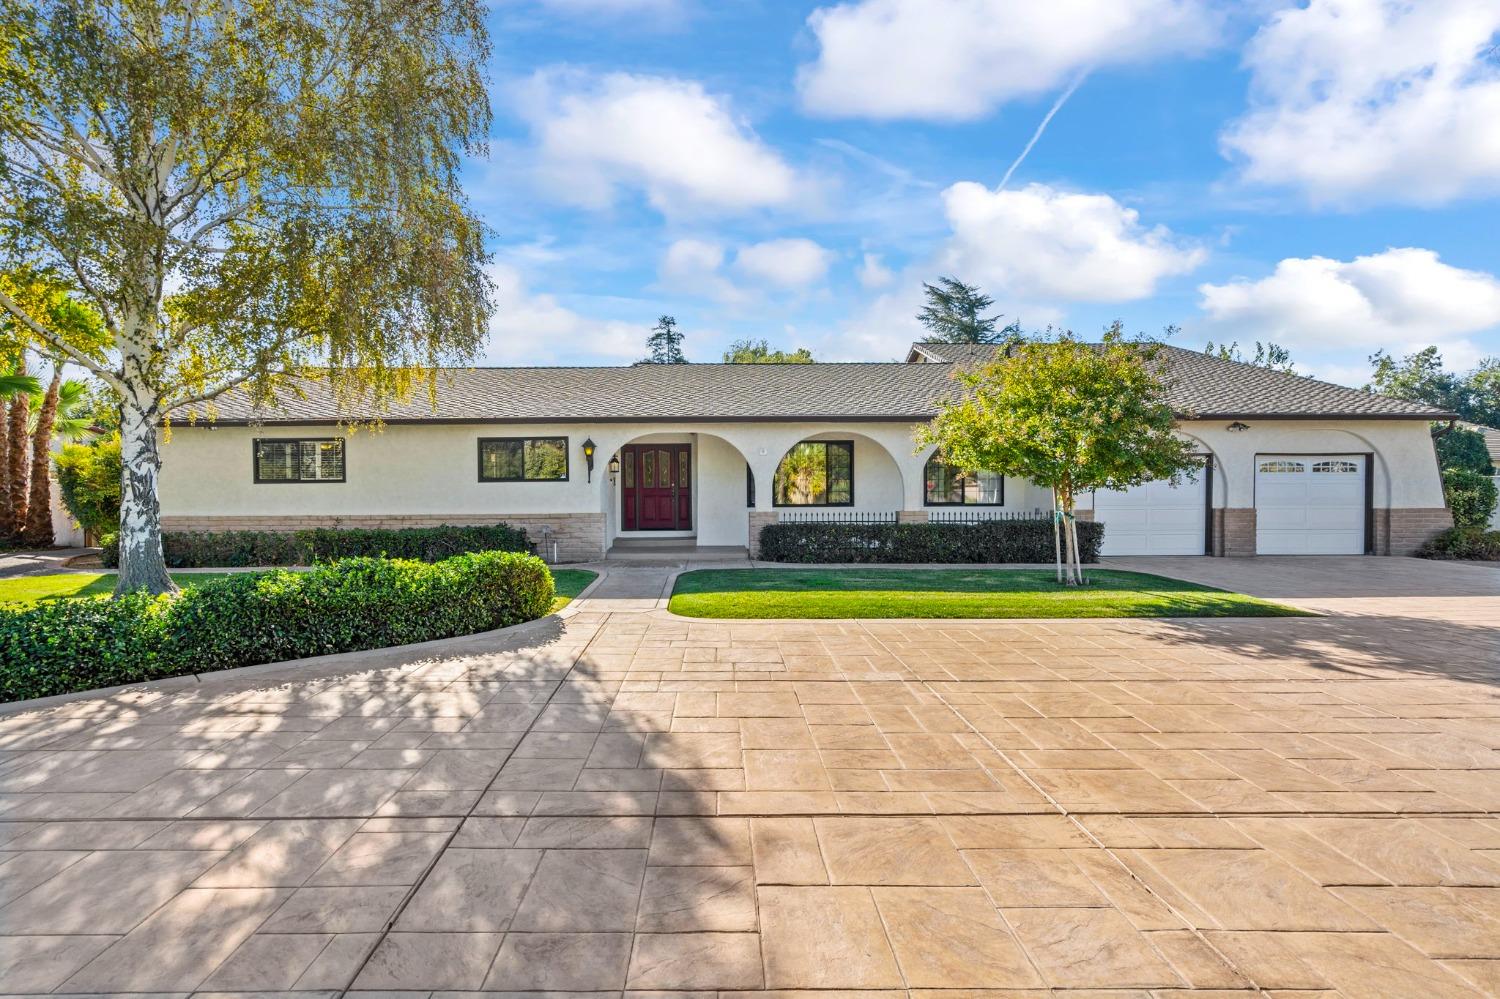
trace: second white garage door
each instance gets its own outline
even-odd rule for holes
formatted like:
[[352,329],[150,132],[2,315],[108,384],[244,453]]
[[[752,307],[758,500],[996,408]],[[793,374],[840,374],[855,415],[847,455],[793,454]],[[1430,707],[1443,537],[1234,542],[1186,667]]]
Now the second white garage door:
[[1262,455],[1257,457],[1255,500],[1258,554],[1363,554],[1365,550],[1365,455],[1284,456]]
[[1095,519],[1106,526],[1101,554],[1108,556],[1143,555],[1205,555],[1205,493],[1208,473],[1199,471],[1196,482],[1183,481],[1177,488],[1166,482],[1155,482],[1123,491],[1096,491],[1095,496]]

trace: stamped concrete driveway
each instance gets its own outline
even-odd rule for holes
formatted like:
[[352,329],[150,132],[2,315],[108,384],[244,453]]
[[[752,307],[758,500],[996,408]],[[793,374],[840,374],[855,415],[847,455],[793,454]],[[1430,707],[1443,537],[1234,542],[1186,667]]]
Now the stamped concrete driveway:
[[1313,997],[1486,995],[1500,991],[1500,587],[1494,571],[1394,560],[1189,562],[1176,571],[1249,579],[1251,588],[1336,609],[1318,620],[710,623],[674,618],[656,606],[666,570],[616,570],[575,616],[415,662],[375,656],[256,676],[219,676],[0,718],[0,980],[6,993],[200,992],[665,992],[1015,990],[1009,997],[1073,994],[1122,999],[1197,990]]

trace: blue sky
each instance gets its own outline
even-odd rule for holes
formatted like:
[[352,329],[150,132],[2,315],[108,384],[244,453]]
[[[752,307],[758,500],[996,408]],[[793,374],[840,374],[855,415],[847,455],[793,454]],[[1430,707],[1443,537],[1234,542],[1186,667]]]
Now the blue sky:
[[[678,317],[691,360],[715,360],[730,340],[753,336],[787,348],[809,346],[820,359],[891,360],[916,336],[921,283],[947,273],[983,287],[1006,317],[1093,333],[1116,317],[1138,332],[1181,326],[1174,343],[1273,340],[1289,347],[1305,372],[1360,385],[1374,349],[1407,352],[1435,342],[1458,369],[1500,352],[1500,209],[1500,5],[1490,0],[1048,0],[849,0],[839,4],[761,0],[502,0],[491,7],[493,130],[489,155],[468,165],[464,186],[492,229],[499,304],[485,358],[490,363],[622,363],[637,358],[659,313]],[[1051,109],[1057,112],[1002,189],[1001,182]]]

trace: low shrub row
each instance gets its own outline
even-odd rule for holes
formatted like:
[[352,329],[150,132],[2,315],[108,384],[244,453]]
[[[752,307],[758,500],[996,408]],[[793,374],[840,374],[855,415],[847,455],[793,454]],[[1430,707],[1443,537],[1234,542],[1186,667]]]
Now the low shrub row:
[[[502,523],[488,526],[442,526],[426,528],[386,529],[356,529],[324,528],[285,532],[262,531],[168,532],[163,535],[163,553],[168,568],[192,568],[309,565],[350,557],[384,557],[435,562],[460,554],[483,551],[531,551],[526,531]],[[104,545],[103,562],[109,568],[118,565],[118,547],[113,539]]]
[[[983,521],[975,523],[889,523],[867,524],[831,523],[781,523],[766,525],[760,534],[760,559],[791,563],[1051,563],[1055,557],[1053,525],[1049,519]],[[1077,523],[1081,561],[1097,562],[1105,526],[1091,522]]]
[[207,581],[173,596],[128,595],[118,599],[58,600],[19,610],[0,609],[0,701],[24,699],[180,675],[328,654],[379,648],[471,634],[539,618],[550,612],[554,594],[553,577],[545,563],[533,555],[511,552],[481,552],[434,562],[355,557],[301,572],[276,570]]
[[1435,537],[1416,552],[1416,556],[1430,559],[1500,561],[1500,531],[1491,531],[1476,527],[1456,527],[1445,531]]

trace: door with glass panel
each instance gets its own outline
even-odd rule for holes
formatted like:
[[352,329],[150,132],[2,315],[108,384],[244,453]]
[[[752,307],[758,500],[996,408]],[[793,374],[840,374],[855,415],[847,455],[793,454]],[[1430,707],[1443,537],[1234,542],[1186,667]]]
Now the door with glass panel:
[[649,444],[627,445],[622,448],[621,461],[622,516],[624,530],[690,530],[692,525],[691,470],[690,445],[685,444]]

